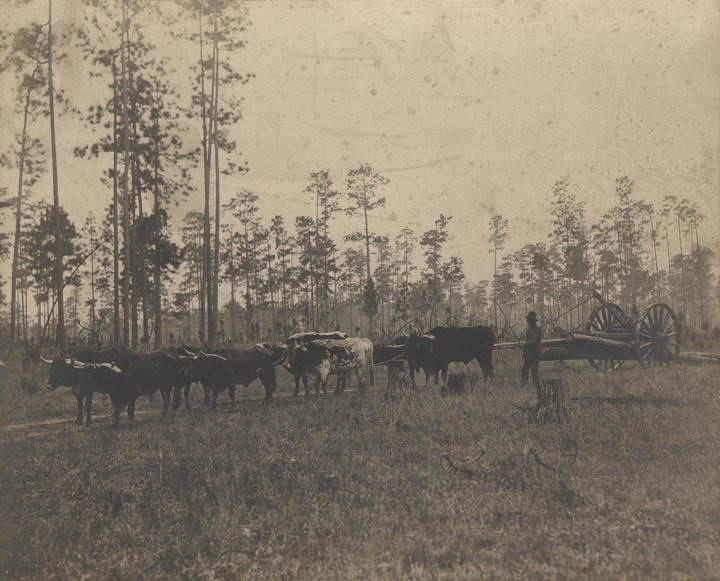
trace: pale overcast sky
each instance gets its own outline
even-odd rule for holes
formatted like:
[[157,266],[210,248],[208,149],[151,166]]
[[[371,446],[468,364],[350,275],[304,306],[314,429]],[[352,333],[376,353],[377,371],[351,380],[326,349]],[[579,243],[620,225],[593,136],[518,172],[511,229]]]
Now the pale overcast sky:
[[[627,173],[634,180],[637,196],[659,203],[667,193],[693,199],[709,217],[702,235],[720,253],[720,4],[717,0],[653,1],[432,1],[415,2],[283,1],[249,1],[252,25],[247,35],[248,47],[234,58],[237,68],[256,73],[256,78],[241,90],[245,96],[244,118],[233,133],[252,171],[223,181],[224,196],[244,186],[260,194],[263,215],[283,214],[291,225],[295,215],[312,212],[302,192],[311,171],[326,168],[340,187],[348,169],[367,161],[392,180],[386,189],[387,208],[371,217],[371,227],[394,236],[407,223],[421,234],[441,212],[452,216],[450,251],[464,259],[470,279],[489,278],[491,266],[487,251],[487,222],[493,211],[510,218],[510,249],[545,238],[552,183],[561,175],[570,175],[593,220],[614,203],[614,178]],[[97,165],[69,157],[80,128],[59,121],[61,198],[79,224],[89,207],[99,213],[111,195],[97,183]],[[58,71],[57,84],[79,101],[96,86],[79,63],[72,70]],[[68,22],[76,17],[75,0],[57,0],[58,18]],[[335,225],[339,233],[358,228],[360,224],[342,216]],[[175,213],[203,208],[200,194]],[[14,192],[13,173],[2,171],[0,183]],[[6,112],[3,123],[17,130],[18,119]],[[189,94],[189,74],[179,90]],[[170,48],[173,55],[185,49],[179,45]]]

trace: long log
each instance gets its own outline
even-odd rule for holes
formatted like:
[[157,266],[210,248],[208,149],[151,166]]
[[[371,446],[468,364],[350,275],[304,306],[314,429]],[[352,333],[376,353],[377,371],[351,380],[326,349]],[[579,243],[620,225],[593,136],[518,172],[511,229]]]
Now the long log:
[[569,338],[574,343],[597,346],[601,348],[616,350],[620,352],[631,353],[636,353],[636,348],[634,344],[627,341],[622,341],[603,337],[591,334],[574,332],[570,334]]
[[720,364],[720,354],[713,353],[691,352],[681,352],[677,358],[681,362],[689,364],[700,364],[709,363]]
[[581,331],[572,331],[572,335],[579,337],[585,337],[587,336],[598,337],[617,341],[630,342],[635,339],[635,334],[627,331],[611,331],[607,332],[595,331]]
[[[493,350],[503,350],[519,348],[521,349],[524,345],[524,342],[506,342],[504,343],[497,343],[493,346]],[[560,345],[564,345],[567,341],[566,338],[559,338],[546,340],[541,341],[541,347]]]
[[[619,341],[591,334],[573,332],[564,338],[545,340],[541,342],[541,360],[564,360],[603,359],[632,360],[637,359],[637,352],[635,344],[629,341]],[[493,345],[495,350],[522,348],[525,344],[521,342],[510,342]]]

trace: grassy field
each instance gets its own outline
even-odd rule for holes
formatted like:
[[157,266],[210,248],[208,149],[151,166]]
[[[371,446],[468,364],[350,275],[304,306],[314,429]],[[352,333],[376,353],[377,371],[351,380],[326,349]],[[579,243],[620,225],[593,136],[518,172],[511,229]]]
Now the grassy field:
[[144,403],[134,427],[123,416],[119,431],[111,430],[104,398],[96,397],[97,423],[89,429],[56,419],[74,419],[74,400],[68,390],[26,396],[11,373],[1,380],[0,478],[0,576],[5,578],[112,579],[235,579],[239,578],[336,579],[716,579],[720,578],[720,390],[716,368],[639,369],[633,362],[618,372],[596,372],[586,365],[545,364],[543,376],[561,378],[567,388],[569,421],[561,425],[536,425],[525,410],[534,400],[534,389],[518,387],[516,362],[506,356],[495,380],[461,396],[441,398],[435,386],[385,400],[383,371],[365,396],[355,393],[292,399],[289,377],[279,369],[281,388],[274,402],[260,402],[261,388],[253,387],[235,410],[228,409],[226,395],[218,412],[202,411],[200,389],[193,393],[194,408],[160,419],[160,397]]

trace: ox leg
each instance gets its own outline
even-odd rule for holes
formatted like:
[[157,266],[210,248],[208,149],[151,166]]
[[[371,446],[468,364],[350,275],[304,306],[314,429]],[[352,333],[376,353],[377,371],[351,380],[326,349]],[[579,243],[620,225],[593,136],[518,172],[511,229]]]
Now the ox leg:
[[212,392],[211,409],[215,410],[216,409],[216,405],[218,393],[219,389],[215,386],[212,387]]
[[116,429],[119,427],[120,415],[121,411],[123,407],[123,403],[116,399],[111,399],[112,407],[112,427]]
[[82,425],[83,421],[83,403],[85,395],[81,393],[76,396],[77,407],[78,411],[75,423],[77,425]]
[[214,389],[210,386],[203,384],[204,395],[203,404],[204,407],[209,407],[210,405],[211,396],[211,392]]
[[345,373],[343,372],[338,372],[337,376],[337,380],[335,392],[336,394],[341,392],[344,391],[345,385]]
[[494,374],[493,364],[491,360],[487,360],[480,363],[483,374],[485,380],[492,379]]
[[236,389],[234,385],[230,385],[232,386],[229,386],[229,393],[231,401],[231,408],[234,408],[236,404]]
[[182,387],[180,386],[175,386],[172,393],[173,395],[173,409],[175,410],[179,409],[181,401],[181,393]]
[[[447,391],[447,377],[449,364],[443,364],[440,370],[441,382],[441,395],[445,395]],[[438,374],[436,374],[436,385],[437,383]]]
[[[355,373],[356,377],[358,386],[358,391],[365,392],[367,387],[367,370],[363,371],[362,378],[361,376],[359,367],[355,367]],[[371,383],[374,383],[372,378],[373,376],[372,366],[370,369],[370,379]]]
[[135,409],[136,401],[135,399],[131,399],[128,403],[128,418],[130,421],[134,421],[135,417]]
[[161,416],[166,417],[168,413],[170,402],[170,389],[162,389],[161,394],[163,402],[163,412]]
[[492,379],[494,372],[492,361],[492,352],[489,353],[491,354],[487,357],[481,354],[476,357],[476,360],[481,368],[483,375],[484,380]]
[[272,396],[275,389],[275,376],[269,376],[262,382],[265,390],[265,399],[268,400],[272,399]]
[[85,400],[86,425],[90,425],[92,422],[91,416],[92,398],[93,396],[92,392],[86,393]]
[[387,366],[387,376],[388,376],[386,388],[385,399],[390,399],[394,387],[396,382],[397,376],[397,368],[391,362]]
[[189,381],[184,387],[183,393],[185,401],[185,405],[186,409],[190,409],[191,407],[189,397],[189,393],[191,384]]
[[299,390],[300,382],[301,377],[298,375],[294,375],[295,388],[294,395],[296,398],[299,394]]

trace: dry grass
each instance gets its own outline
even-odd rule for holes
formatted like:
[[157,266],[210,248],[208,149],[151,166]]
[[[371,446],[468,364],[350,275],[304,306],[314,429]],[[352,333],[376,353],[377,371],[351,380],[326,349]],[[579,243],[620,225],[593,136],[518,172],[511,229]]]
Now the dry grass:
[[[713,368],[640,369],[631,363],[618,373],[601,374],[584,365],[545,365],[544,376],[561,377],[568,389],[569,424],[540,426],[529,421],[523,407],[532,401],[531,389],[519,389],[513,364],[487,387],[480,382],[468,395],[444,398],[432,387],[385,401],[383,373],[365,396],[356,393],[244,402],[232,413],[225,403],[215,414],[199,409],[200,393],[194,392],[195,410],[180,410],[164,421],[159,416],[159,396],[131,428],[125,418],[115,433],[104,418],[91,428],[76,428],[68,423],[0,432],[3,460],[0,476],[0,569],[6,578],[221,579],[254,578],[371,579],[480,578],[711,579],[720,576],[720,392]],[[2,418],[6,423],[48,416],[74,417],[74,401],[68,392],[21,397],[18,385],[2,392]],[[282,394],[290,393],[289,380],[282,371]]]

